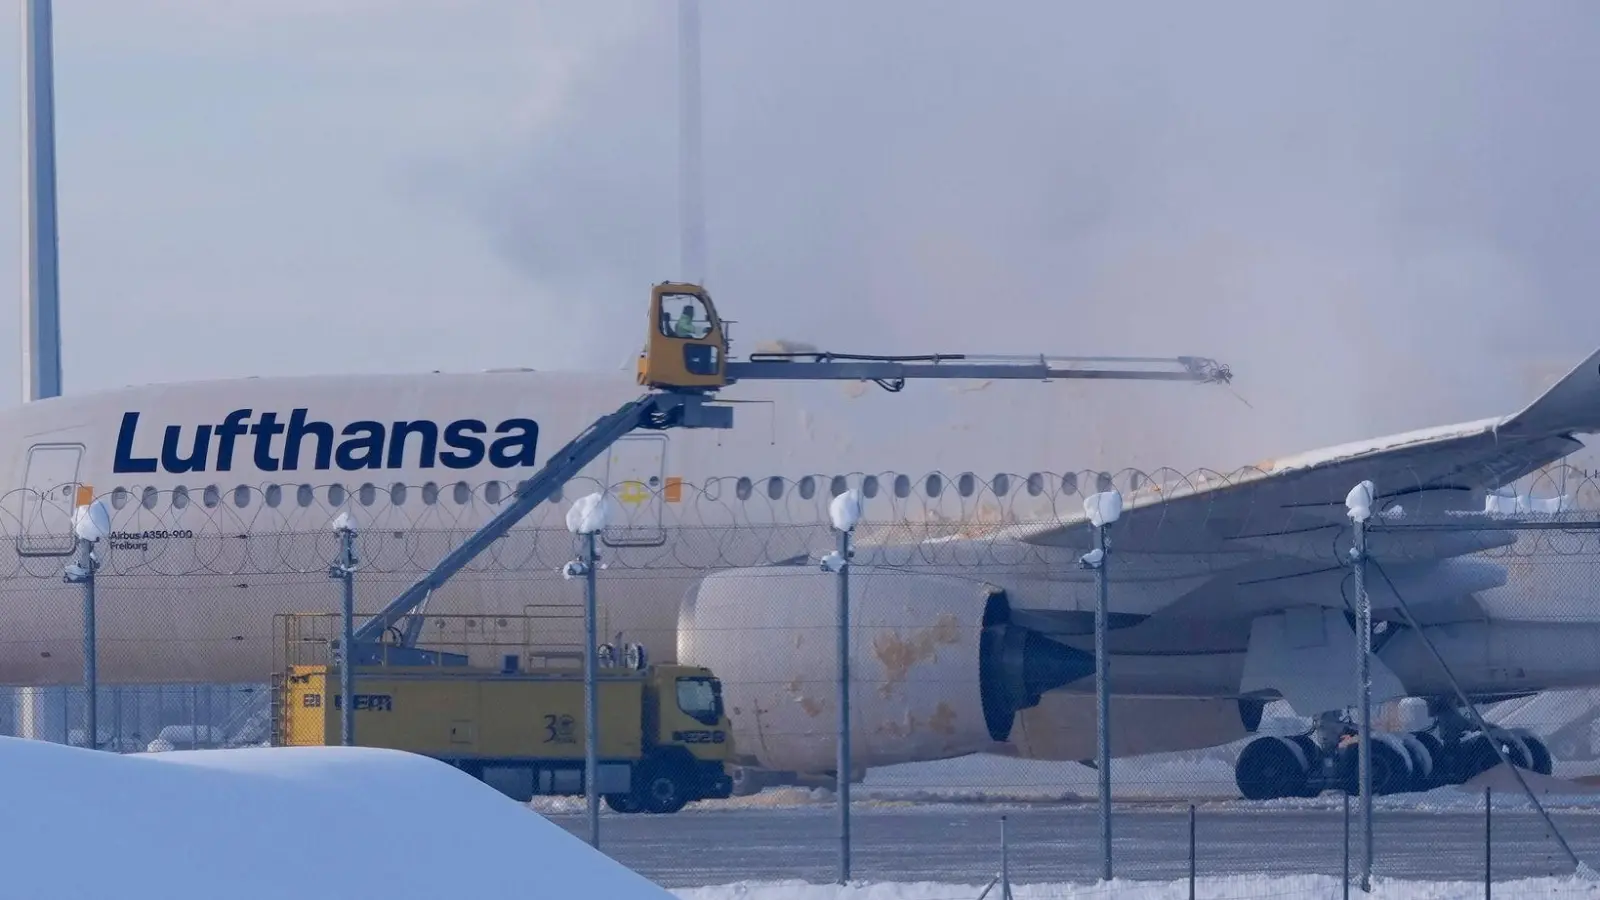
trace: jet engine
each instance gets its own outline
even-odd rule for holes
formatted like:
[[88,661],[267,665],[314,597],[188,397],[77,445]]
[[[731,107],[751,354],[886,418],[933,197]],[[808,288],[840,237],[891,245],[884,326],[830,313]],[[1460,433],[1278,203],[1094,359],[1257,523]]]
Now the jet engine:
[[[861,767],[940,759],[984,751],[1009,738],[1017,712],[1038,703],[1042,693],[1093,673],[1093,657],[1012,623],[1005,593],[993,585],[960,577],[867,566],[849,568],[849,645],[852,758]],[[838,575],[807,565],[724,570],[710,575],[689,592],[681,607],[677,632],[679,662],[706,666],[720,677],[738,752],[775,771],[832,772],[836,766],[837,701]]]

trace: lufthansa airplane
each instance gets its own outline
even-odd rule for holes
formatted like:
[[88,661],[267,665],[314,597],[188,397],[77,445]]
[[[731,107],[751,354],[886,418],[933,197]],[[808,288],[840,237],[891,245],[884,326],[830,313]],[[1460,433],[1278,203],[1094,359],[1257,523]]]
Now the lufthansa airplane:
[[[833,769],[833,580],[816,563],[837,541],[827,527],[830,498],[856,488],[867,506],[852,573],[855,760],[864,768],[984,752],[1066,761],[1093,757],[1093,571],[1080,562],[1096,537],[1084,517],[1084,496],[1115,486],[1127,499],[1110,555],[1114,756],[1215,746],[1253,733],[1265,702],[1280,697],[1320,725],[1306,736],[1257,738],[1240,758],[1238,777],[1247,797],[1314,792],[1322,771],[1347,771],[1335,716],[1354,702],[1346,495],[1363,479],[1376,486],[1373,554],[1385,573],[1369,579],[1382,633],[1375,638],[1374,698],[1426,697],[1435,720],[1419,732],[1384,736],[1374,755],[1387,790],[1417,789],[1482,767],[1485,753],[1422,639],[1431,639],[1474,702],[1600,682],[1600,624],[1580,579],[1517,568],[1494,553],[1520,537],[1495,530],[1405,531],[1407,524],[1482,519],[1486,492],[1513,485],[1583,447],[1577,436],[1600,430],[1600,352],[1516,414],[1281,457],[1225,480],[1163,478],[1158,466],[1199,465],[1219,435],[1203,427],[1168,434],[1183,417],[1131,414],[1145,405],[1184,406],[1197,424],[1225,415],[1226,394],[1171,384],[941,384],[886,394],[864,384],[736,384],[721,395],[740,404],[734,430],[637,433],[621,441],[429,600],[428,615],[497,617],[575,607],[582,594],[559,573],[575,546],[562,520],[573,499],[602,488],[618,499],[622,519],[603,534],[601,625],[606,639],[643,646],[647,658],[707,665],[723,679],[744,785]],[[263,682],[275,666],[274,616],[336,611],[338,592],[325,573],[338,548],[328,522],[347,511],[360,533],[359,609],[374,612],[496,512],[557,446],[641,392],[628,376],[515,370],[467,374],[254,378],[143,386],[54,398],[0,412],[8,493],[0,496],[1,556],[11,568],[0,681],[12,685],[74,684],[81,677],[80,591],[59,577],[73,554],[72,510],[92,495],[105,499],[114,519],[98,580],[102,683]],[[1505,744],[1521,764],[1546,769],[1549,754],[1526,734]],[[1117,470],[1070,464],[1118,454]],[[570,615],[551,624],[551,635],[575,638]]]

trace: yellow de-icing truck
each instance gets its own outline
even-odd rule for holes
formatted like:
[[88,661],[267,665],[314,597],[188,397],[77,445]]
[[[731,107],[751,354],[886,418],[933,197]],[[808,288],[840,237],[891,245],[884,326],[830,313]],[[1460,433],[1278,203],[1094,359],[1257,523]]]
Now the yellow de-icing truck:
[[[570,667],[496,670],[458,666],[403,666],[384,664],[354,668],[355,745],[409,751],[450,763],[521,802],[538,795],[582,795],[585,760],[583,674]],[[734,751],[719,680],[706,668],[658,663],[643,669],[603,668],[596,673],[599,729],[597,787],[608,806],[619,812],[674,813],[694,800],[730,797],[733,783],[726,769]],[[287,666],[278,689],[273,742],[281,746],[338,745],[341,741],[338,668],[324,665]]]

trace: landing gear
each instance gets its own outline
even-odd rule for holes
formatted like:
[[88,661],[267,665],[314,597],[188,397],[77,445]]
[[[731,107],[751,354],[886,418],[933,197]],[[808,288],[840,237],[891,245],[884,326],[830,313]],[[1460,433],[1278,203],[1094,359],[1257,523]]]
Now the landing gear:
[[[1489,736],[1460,727],[1465,721],[1453,710],[1437,716],[1433,730],[1374,734],[1371,758],[1374,796],[1425,791],[1438,787],[1462,784],[1500,764],[1492,739],[1498,743],[1506,758],[1518,768],[1546,775],[1552,773],[1553,760],[1546,744],[1526,729],[1494,729]],[[1353,795],[1359,793],[1359,744],[1356,729],[1337,714],[1323,715],[1310,733],[1293,736],[1262,736],[1248,743],[1236,762],[1235,780],[1243,798],[1255,800],[1318,796],[1323,790],[1339,790]]]

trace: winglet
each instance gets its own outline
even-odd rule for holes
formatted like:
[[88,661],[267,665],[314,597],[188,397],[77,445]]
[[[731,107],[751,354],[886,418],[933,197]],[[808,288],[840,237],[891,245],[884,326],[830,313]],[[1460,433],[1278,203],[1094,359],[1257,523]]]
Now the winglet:
[[1499,433],[1535,436],[1575,433],[1591,434],[1600,432],[1600,350],[1596,350],[1542,395],[1525,408],[1509,418],[1498,429]]

